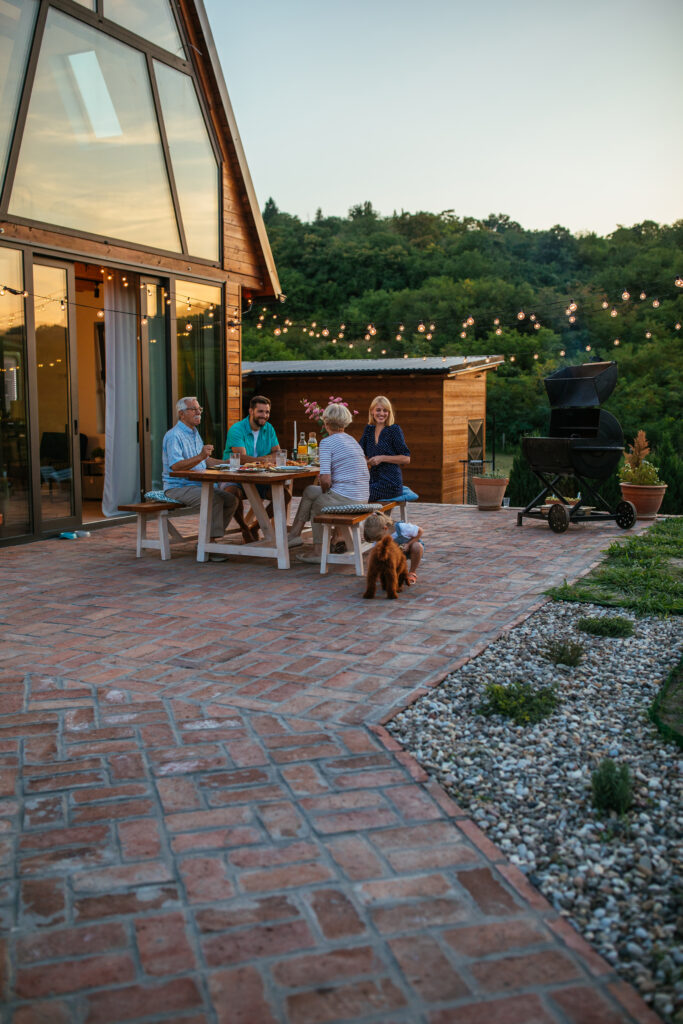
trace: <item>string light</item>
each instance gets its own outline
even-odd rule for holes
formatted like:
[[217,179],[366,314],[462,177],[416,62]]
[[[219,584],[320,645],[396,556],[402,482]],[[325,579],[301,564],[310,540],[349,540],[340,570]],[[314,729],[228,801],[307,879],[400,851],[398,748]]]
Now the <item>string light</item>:
[[645,338],[649,340],[650,338],[651,340],[652,335],[650,331],[646,331],[648,332],[645,332]]
[[435,332],[436,328],[436,326],[434,322],[431,322],[429,326],[430,333],[431,332]]
[[618,311],[616,309],[616,308],[612,308],[611,312],[610,310],[610,316],[615,319],[618,315]]
[[622,293],[621,297],[623,301],[628,301],[630,298],[630,294],[627,289],[622,292]]
[[591,347],[592,346],[588,345],[585,347],[585,351],[591,351]]
[[564,349],[561,349],[559,355],[562,357],[566,356],[564,355],[566,354]]
[[683,278],[679,275],[678,275],[675,280],[675,286],[679,288],[683,288]]
[[616,346],[619,346],[620,342],[619,338],[615,338],[613,343],[615,347]]
[[426,329],[425,326],[424,321],[420,320],[417,326],[417,328],[418,332],[423,333],[424,333]]
[[653,308],[659,308],[660,304],[660,303],[659,299],[655,299],[652,303]]
[[609,304],[607,301],[603,300],[601,304],[601,306],[603,309],[607,309],[609,305]]
[[646,299],[647,297],[646,293],[643,291],[642,290],[639,297],[641,301]]
[[517,318],[520,322],[521,321],[525,319],[525,312],[520,310],[517,314]]

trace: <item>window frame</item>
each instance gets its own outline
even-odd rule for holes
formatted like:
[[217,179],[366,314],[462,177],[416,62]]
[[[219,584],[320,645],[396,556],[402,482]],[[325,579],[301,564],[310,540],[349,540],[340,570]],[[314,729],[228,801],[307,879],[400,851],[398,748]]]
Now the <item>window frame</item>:
[[[0,217],[8,222],[35,228],[46,228],[71,237],[82,238],[173,258],[189,259],[195,264],[223,269],[224,249],[223,226],[223,159],[202,87],[194,50],[187,37],[176,0],[168,0],[183,45],[190,59],[179,58],[150,41],[107,19],[100,14],[101,0],[97,0],[97,12],[90,11],[75,0],[41,0],[37,15],[8,154],[5,178],[0,197]],[[182,251],[168,250],[133,242],[113,235],[107,236],[43,221],[38,221],[9,214],[8,209],[15,178],[39,57],[44,37],[48,12],[51,7],[142,53],[147,70],[165,165]],[[188,251],[187,241],[153,64],[154,59],[190,77],[197,97],[218,170],[218,260],[212,260],[197,256]]]

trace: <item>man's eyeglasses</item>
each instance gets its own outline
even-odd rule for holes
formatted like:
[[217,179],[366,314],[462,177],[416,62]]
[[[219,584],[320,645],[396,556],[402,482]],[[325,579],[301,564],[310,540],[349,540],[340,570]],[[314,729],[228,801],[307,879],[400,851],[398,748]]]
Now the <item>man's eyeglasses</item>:
[[194,414],[202,414],[204,410],[200,405],[196,407],[186,407],[184,411]]

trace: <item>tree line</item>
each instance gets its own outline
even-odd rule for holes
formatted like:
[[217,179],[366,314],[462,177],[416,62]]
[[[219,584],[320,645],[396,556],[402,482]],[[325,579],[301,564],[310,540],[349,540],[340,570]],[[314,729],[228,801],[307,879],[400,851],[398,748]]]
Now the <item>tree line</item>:
[[[271,198],[264,207],[264,218],[287,303],[277,310],[279,327],[287,316],[293,323],[286,334],[275,335],[271,310],[258,329],[256,315],[244,319],[243,350],[246,360],[503,354],[507,361],[488,377],[489,431],[495,414],[497,445],[514,452],[523,433],[546,432],[549,410],[542,379],[561,365],[613,358],[619,366],[619,383],[606,405],[618,418],[628,440],[644,428],[657,458],[663,452],[670,479],[667,505],[683,510],[683,290],[674,283],[683,275],[683,219],[669,226],[646,221],[602,237],[593,233],[575,235],[559,224],[547,230],[528,230],[502,213],[481,219],[456,216],[455,211],[379,214],[368,201],[351,208],[346,217],[324,217],[320,209],[311,222],[282,211]],[[317,323],[313,335],[301,325]],[[364,339],[369,323],[377,333]],[[347,328],[338,339],[340,324]]]

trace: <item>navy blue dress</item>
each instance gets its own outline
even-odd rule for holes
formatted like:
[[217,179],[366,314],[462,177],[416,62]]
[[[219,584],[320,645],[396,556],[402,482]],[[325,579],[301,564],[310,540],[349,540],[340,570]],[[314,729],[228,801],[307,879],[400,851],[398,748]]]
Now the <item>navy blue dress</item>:
[[[379,442],[375,444],[375,424],[367,424],[359,443],[367,459],[377,455],[410,455],[402,430],[398,424],[384,427],[379,436]],[[370,468],[370,502],[395,498],[401,495],[403,487],[401,468],[398,464],[384,462]]]

